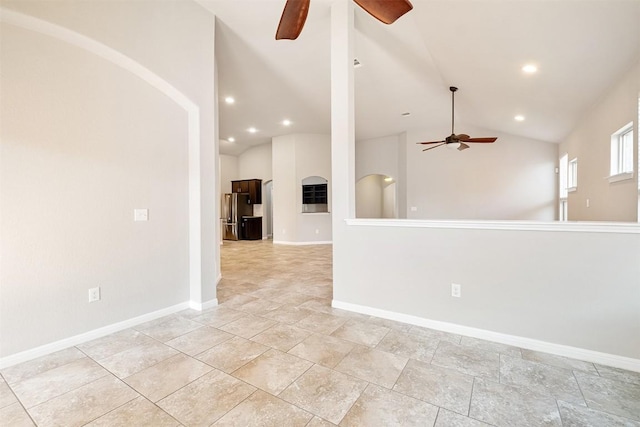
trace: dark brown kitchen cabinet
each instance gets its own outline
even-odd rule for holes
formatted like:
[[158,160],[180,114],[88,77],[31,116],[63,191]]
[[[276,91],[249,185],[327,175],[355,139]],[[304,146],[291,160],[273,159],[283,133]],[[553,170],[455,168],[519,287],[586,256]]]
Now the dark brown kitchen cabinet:
[[250,204],[261,204],[262,200],[261,196],[262,180],[256,179],[249,180],[244,180],[232,181],[232,193],[243,193],[248,194],[248,198],[247,202]]
[[257,179],[249,180],[248,183],[249,203],[256,204],[262,204],[261,195],[262,181]]
[[240,238],[243,240],[262,240],[262,217],[242,217],[241,221]]
[[249,185],[248,181],[244,180],[246,181],[232,181],[232,192],[235,193],[248,193],[249,191]]

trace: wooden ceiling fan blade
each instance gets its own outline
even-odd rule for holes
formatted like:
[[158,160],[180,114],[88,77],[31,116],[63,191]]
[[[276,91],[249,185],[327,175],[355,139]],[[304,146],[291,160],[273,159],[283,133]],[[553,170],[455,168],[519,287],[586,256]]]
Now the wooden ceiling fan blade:
[[412,4],[407,0],[354,0],[357,4],[375,18],[386,24],[391,24],[406,13],[413,9]]
[[422,151],[426,151],[436,148],[440,146],[445,145],[445,142],[443,142],[438,145],[432,146],[433,147],[428,147],[422,150]]
[[470,139],[470,136],[466,134],[458,134],[456,136],[459,141],[466,141]]
[[416,144],[432,144],[443,143],[447,141],[441,140],[439,141],[423,142],[419,142]]
[[300,35],[306,20],[310,4],[310,0],[287,0],[279,24],[276,35],[276,40],[286,39],[295,40]]
[[497,139],[497,137],[484,137],[482,138],[470,138],[465,140],[465,142],[476,143],[492,143],[496,141]]
[[458,146],[457,150],[462,151],[466,149],[470,148],[468,145],[462,142],[461,141],[459,148]]

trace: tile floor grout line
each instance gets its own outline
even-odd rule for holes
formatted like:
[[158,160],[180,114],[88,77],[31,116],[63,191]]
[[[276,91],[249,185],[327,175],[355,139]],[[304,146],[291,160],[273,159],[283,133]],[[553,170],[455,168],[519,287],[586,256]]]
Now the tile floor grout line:
[[600,372],[600,371],[595,363],[593,363],[593,366],[595,370],[598,375],[598,376],[603,377],[601,373]]
[[433,425],[430,427],[435,427],[437,425],[438,421],[438,419],[440,415],[442,408],[440,406],[436,406],[437,410],[436,417],[435,417]]
[[[21,382],[43,374],[50,371],[71,364],[83,358],[72,359],[65,363],[53,367],[21,379],[13,383],[12,385],[16,385]],[[29,360],[22,363],[29,363],[39,359],[47,357],[59,352],[74,348],[84,354],[84,357],[90,358],[92,360],[96,361],[89,356],[80,349],[75,346],[69,346],[69,347],[55,351],[55,352],[44,355],[34,359]],[[11,386],[11,384],[7,381],[5,376],[0,372],[0,377],[1,375],[7,385]],[[22,364],[17,364],[8,367],[3,370],[6,370],[20,365]]]
[[185,425],[181,422],[171,414],[159,406],[158,407],[157,403],[152,401],[145,396],[143,394],[142,398],[146,400],[148,402],[152,404],[152,405],[163,413],[170,417],[176,422],[177,422],[179,426],[183,426]]
[[[52,397],[29,408],[27,408],[23,405],[22,405],[26,412],[31,417],[29,410],[37,407],[68,394],[78,390],[81,388],[103,379],[110,375],[114,378],[119,382],[123,383],[127,388],[132,388],[122,380],[106,369],[103,369],[106,371],[105,375],[88,382],[65,392],[58,395]],[[137,391],[132,389],[136,394],[141,395]],[[127,403],[134,399],[131,399],[125,403]],[[33,423],[37,425],[37,423]]]
[[[212,422],[209,426],[211,427],[229,413],[259,391],[264,391],[259,388],[249,384],[235,377],[232,377],[242,382],[256,389],[246,397],[240,401],[227,411]],[[231,374],[226,374],[229,375]]]
[[276,398],[308,413],[312,415],[311,420],[305,425],[307,425],[312,421],[314,417],[317,417],[323,419],[320,415],[314,413],[307,409],[303,408],[296,403],[285,399],[279,396],[290,387],[301,377],[307,372],[313,368],[316,364],[312,362],[312,366],[309,367],[304,373],[299,376],[277,395],[274,395],[269,392],[267,392]]
[[397,383],[404,372],[410,360],[412,360],[412,358],[407,358],[407,360],[404,364],[398,376],[394,382],[394,383],[389,389],[393,391],[395,391],[395,387],[397,384]]
[[471,392],[470,395],[468,408],[467,413],[467,417],[470,417],[471,413],[472,412],[470,412],[473,399],[474,392],[476,380],[476,378],[474,375],[472,382]]
[[589,403],[584,395],[584,393],[581,386],[576,374],[575,370],[571,370],[572,374],[580,392],[584,402],[587,408],[593,409],[591,408],[590,408]]
[[[38,425],[35,421],[30,413],[23,403],[18,397],[12,387],[6,382],[6,377],[5,379],[3,375],[2,377],[5,382],[5,383],[16,400],[16,402],[23,410],[29,418],[33,423],[36,427]],[[10,406],[11,405],[7,405],[5,408]]]
[[[335,424],[339,426],[340,424],[345,418],[349,413],[351,410],[362,397],[368,388],[373,386],[371,382],[365,381],[367,384],[364,388],[359,394],[357,399],[355,399],[345,412],[341,419]],[[375,386],[381,387],[379,385],[375,384]]]
[[[139,395],[132,399],[108,411],[107,412],[100,415],[83,424],[83,426],[87,425],[121,408],[140,397],[144,398],[147,400],[145,396],[133,389],[133,391],[137,393]],[[127,385],[128,386],[129,385],[125,383],[125,385]]]
[[555,401],[558,412],[560,418],[560,422],[563,427],[565,424],[564,420],[563,419],[562,413],[560,410],[559,399],[555,399]]

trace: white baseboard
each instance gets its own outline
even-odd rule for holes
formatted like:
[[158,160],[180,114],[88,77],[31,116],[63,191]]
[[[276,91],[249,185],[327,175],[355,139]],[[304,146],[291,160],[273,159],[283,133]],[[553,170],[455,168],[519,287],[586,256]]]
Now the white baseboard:
[[[153,320],[184,310],[190,308],[190,302],[185,302],[162,309],[103,327],[41,346],[5,357],[0,358],[0,369],[4,369],[8,367],[34,359],[42,356],[80,344]],[[208,304],[212,301],[210,301],[204,304]],[[217,305],[217,300],[211,300],[216,302]]]
[[189,306],[190,308],[195,310],[202,311],[212,307],[218,306],[218,302],[217,298],[205,302],[203,303],[199,303],[192,301],[190,301]]
[[333,243],[332,241],[318,241],[300,242],[280,241],[273,240],[273,244],[290,245],[302,245],[300,246],[307,245],[329,245]]
[[410,324],[437,330],[495,342],[531,350],[538,351],[609,366],[632,371],[640,372],[640,359],[631,358],[574,347],[542,341],[534,339],[501,333],[459,325],[451,323],[432,320],[410,315],[354,304],[333,300],[332,307]]

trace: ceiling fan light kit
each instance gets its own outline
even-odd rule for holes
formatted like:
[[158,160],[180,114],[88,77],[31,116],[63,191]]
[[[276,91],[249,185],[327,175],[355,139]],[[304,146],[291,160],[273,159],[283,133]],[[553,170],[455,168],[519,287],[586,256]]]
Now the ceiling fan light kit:
[[[284,7],[276,34],[276,40],[286,39],[295,40],[300,34],[304,26],[307,17],[310,4],[310,0],[287,0]],[[414,8],[409,0],[354,0],[358,5],[372,16],[385,24],[391,24],[408,12]]]
[[490,137],[472,138],[466,134],[455,134],[454,129],[454,121],[455,93],[459,88],[452,86],[448,89],[452,92],[452,108],[451,112],[452,120],[452,133],[443,140],[426,142],[419,142],[416,144],[429,145],[433,145],[422,150],[426,151],[445,145],[451,149],[455,149],[462,151],[471,147],[466,143],[492,143],[496,141],[498,137]]

